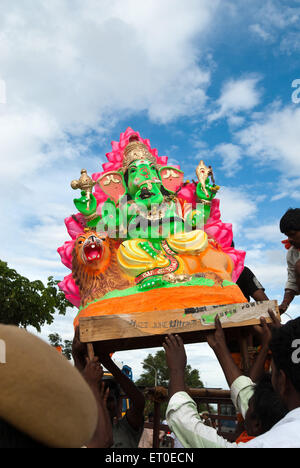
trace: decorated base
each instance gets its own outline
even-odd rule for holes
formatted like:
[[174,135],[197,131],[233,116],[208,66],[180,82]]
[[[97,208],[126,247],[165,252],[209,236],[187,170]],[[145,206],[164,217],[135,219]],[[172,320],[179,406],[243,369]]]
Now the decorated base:
[[90,303],[87,306],[80,308],[77,316],[74,321],[74,326],[77,326],[81,317],[88,317],[121,314],[130,314],[170,310],[171,309],[182,309],[207,305],[211,305],[241,303],[247,302],[241,291],[237,285],[228,281],[223,281],[222,285],[216,286],[213,280],[203,278],[199,278],[181,285],[175,284],[162,288],[145,291],[138,291],[136,287],[129,288],[121,291],[116,291]]
[[164,310],[157,310],[153,312],[146,312],[138,311],[131,313],[89,317],[83,317],[79,318],[80,336],[80,342],[93,343],[96,355],[99,347],[99,353],[107,348],[110,352],[143,348],[160,347],[167,333],[180,334],[185,344],[206,341],[207,331],[214,329],[214,320],[217,313],[218,313],[227,338],[234,339],[238,337],[239,327],[250,327],[260,323],[260,317],[264,316],[267,322],[271,322],[267,310],[271,308],[280,317],[278,310],[277,301],[265,301],[258,303],[251,303],[231,304],[220,306],[189,307],[172,309]]

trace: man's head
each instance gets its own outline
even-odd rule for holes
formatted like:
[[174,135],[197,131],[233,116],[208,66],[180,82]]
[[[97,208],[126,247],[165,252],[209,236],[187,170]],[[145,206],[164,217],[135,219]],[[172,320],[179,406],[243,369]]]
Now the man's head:
[[273,330],[272,337],[270,344],[270,349],[272,353],[272,383],[275,390],[290,410],[300,406],[300,317],[294,320],[291,320],[281,327]]
[[284,234],[288,236],[288,239],[291,244],[292,245],[297,248],[300,248],[300,208],[296,208],[294,209],[290,208],[283,216],[280,221],[280,231]]
[[273,388],[270,374],[265,374],[255,387],[254,393],[249,402],[249,406],[245,418],[245,428],[249,436],[258,436],[268,431],[287,414],[288,410],[279,397]]

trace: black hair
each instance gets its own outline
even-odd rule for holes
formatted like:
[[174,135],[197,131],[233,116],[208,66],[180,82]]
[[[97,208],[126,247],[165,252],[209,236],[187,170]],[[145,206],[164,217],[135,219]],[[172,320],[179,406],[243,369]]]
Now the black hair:
[[283,370],[286,375],[294,387],[296,391],[300,393],[300,362],[292,358],[295,351],[293,344],[295,341],[300,339],[300,316],[297,319],[291,320],[281,327],[273,329],[272,334],[272,338],[270,344],[270,348],[275,365],[277,370]]
[[49,448],[30,437],[17,429],[4,420],[0,418],[0,449],[3,448]]
[[288,410],[273,388],[271,378],[271,374],[264,374],[263,376],[255,386],[254,393],[252,398],[253,406],[253,413],[252,417],[255,417],[260,422],[261,426],[261,432],[262,434],[268,431],[288,413]]
[[282,217],[280,221],[280,231],[285,234],[289,232],[290,231],[300,231],[300,208],[294,208],[296,209],[289,208],[286,212]]

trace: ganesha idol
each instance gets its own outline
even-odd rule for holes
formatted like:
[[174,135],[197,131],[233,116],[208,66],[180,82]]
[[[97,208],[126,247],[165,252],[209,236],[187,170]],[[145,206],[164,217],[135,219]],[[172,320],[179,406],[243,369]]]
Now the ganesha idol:
[[119,142],[112,142],[112,151],[106,155],[109,162],[103,164],[103,172],[93,174],[89,177],[86,170],[81,170],[81,177],[71,183],[72,188],[81,190],[80,197],[73,200],[78,212],[64,220],[71,239],[58,249],[62,261],[72,272],[59,284],[68,300],[80,309],[73,323],[76,327],[80,317],[114,314],[133,314],[137,312],[165,311],[210,305],[217,305],[247,302],[235,282],[243,269],[245,253],[232,248],[232,228],[230,224],[223,223],[220,218],[219,201],[215,197],[219,188],[215,183],[212,168],[201,161],[196,169],[197,181],[185,181],[183,172],[179,167],[167,164],[167,156],[158,156],[157,150],[151,148],[149,140],[145,140],[129,127],[121,136]]

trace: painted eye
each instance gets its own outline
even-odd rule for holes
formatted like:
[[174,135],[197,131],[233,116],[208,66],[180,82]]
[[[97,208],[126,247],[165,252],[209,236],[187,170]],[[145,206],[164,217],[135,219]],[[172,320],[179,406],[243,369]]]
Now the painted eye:
[[83,244],[83,241],[78,241],[79,246],[81,244]]

